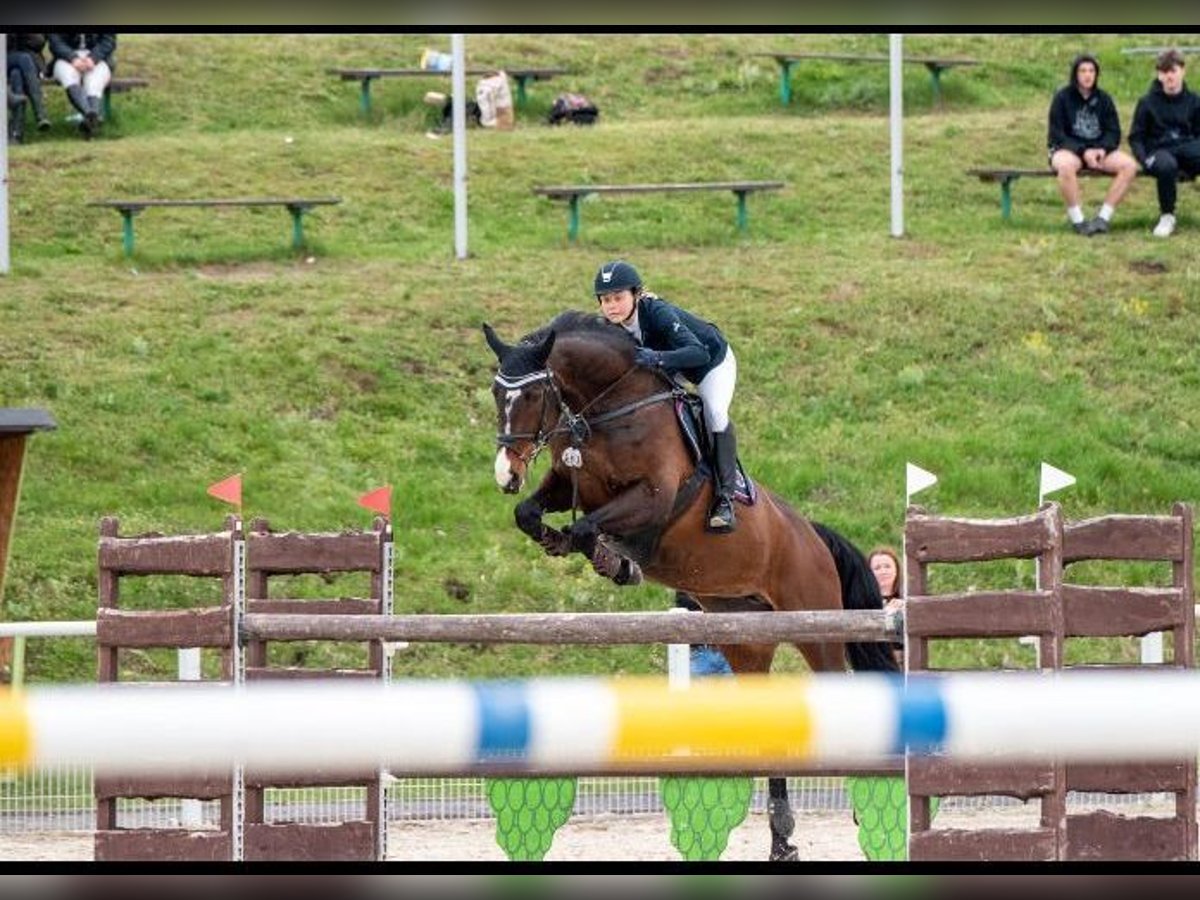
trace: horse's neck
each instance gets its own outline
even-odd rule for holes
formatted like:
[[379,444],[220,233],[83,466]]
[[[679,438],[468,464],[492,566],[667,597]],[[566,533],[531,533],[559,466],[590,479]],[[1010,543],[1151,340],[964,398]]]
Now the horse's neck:
[[606,407],[613,401],[639,396],[646,393],[645,378],[638,373],[631,374],[622,381],[622,377],[628,372],[629,365],[618,359],[615,354],[607,354],[603,357],[588,359],[578,355],[560,361],[557,371],[564,398],[576,410],[603,398],[602,403]]

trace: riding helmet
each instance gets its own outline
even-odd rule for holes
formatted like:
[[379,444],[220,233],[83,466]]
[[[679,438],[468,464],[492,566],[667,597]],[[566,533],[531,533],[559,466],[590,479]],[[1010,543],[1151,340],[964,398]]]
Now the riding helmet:
[[594,291],[597,296],[626,289],[636,291],[642,284],[640,277],[632,265],[622,260],[617,260],[603,264],[597,272],[594,282]]

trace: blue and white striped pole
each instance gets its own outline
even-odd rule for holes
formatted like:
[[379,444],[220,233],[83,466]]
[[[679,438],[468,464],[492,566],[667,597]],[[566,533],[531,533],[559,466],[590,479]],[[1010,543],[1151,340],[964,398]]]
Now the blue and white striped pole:
[[568,678],[521,681],[400,681],[390,685],[335,683],[162,686],[127,684],[27,688],[25,692],[0,694],[0,766],[34,767],[89,762],[102,774],[184,774],[218,770],[233,764],[270,772],[361,772],[381,765],[397,773],[450,772],[503,763],[515,772],[629,770],[664,761],[670,770],[745,772],[767,764],[870,764],[908,749],[916,753],[941,752],[958,759],[990,762],[1043,760],[1054,756],[1077,761],[1176,759],[1200,751],[1200,672],[1072,672],[888,676],[880,674],[698,678],[687,691],[672,690],[664,678]]

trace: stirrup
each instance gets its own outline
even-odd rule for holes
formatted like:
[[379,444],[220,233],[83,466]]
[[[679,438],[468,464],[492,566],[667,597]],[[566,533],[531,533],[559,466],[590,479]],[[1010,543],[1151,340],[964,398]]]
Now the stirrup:
[[719,499],[710,512],[707,527],[710,532],[719,533],[729,533],[735,529],[736,523],[732,502],[729,498]]

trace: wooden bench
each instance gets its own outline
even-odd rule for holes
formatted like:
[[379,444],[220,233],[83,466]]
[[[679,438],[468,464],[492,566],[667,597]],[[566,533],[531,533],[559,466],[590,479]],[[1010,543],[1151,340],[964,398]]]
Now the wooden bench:
[[342,198],[328,197],[324,198],[240,198],[218,199],[144,199],[118,200],[108,199],[89,202],[88,206],[118,209],[123,219],[123,240],[124,252],[127,257],[133,255],[134,245],[133,217],[149,207],[243,207],[284,206],[291,213],[293,222],[293,249],[299,249],[304,245],[303,224],[303,215],[315,206],[340,204]]
[[[417,68],[328,68],[327,74],[336,75],[344,81],[359,81],[361,85],[360,100],[360,111],[365,116],[369,116],[371,108],[371,82],[376,79],[394,77],[448,77],[452,75],[452,71]],[[570,70],[563,68],[506,68],[498,67],[486,68],[470,67],[465,70],[465,75],[492,75],[501,70],[516,81],[516,104],[523,106],[527,99],[526,84],[531,81],[548,80],[557,75],[565,74]]]
[[579,206],[581,198],[591,194],[625,193],[679,192],[711,190],[725,190],[733,192],[737,199],[737,223],[739,230],[744,233],[747,229],[746,199],[748,194],[758,191],[782,189],[786,184],[781,181],[742,181],[734,182],[676,183],[607,185],[539,186],[533,188],[534,194],[569,202],[568,240],[573,243],[578,238],[579,224]]
[[[1123,48],[1120,53],[1128,55],[1156,55],[1168,49],[1173,49],[1164,45],[1160,47],[1139,47]],[[1200,53],[1200,47],[1196,46],[1182,46],[1173,48],[1183,54],[1196,53]]]
[[[112,106],[111,95],[117,93],[122,93],[149,86],[149,79],[141,77],[132,77],[118,78],[114,77],[110,81],[103,96],[103,114],[106,121],[112,118]],[[43,88],[61,87],[57,81],[51,77],[43,76],[42,81]]]
[[[980,181],[998,183],[1001,191],[1001,208],[1002,218],[1007,221],[1011,218],[1012,203],[1011,194],[1011,185],[1022,177],[1037,177],[1057,178],[1056,172],[1050,168],[996,167],[998,168],[971,168],[966,170],[966,174],[978,177]],[[1082,169],[1078,174],[1082,177],[1112,177],[1111,173],[1102,172],[1092,169]],[[1182,182],[1194,180],[1181,171],[1178,180]],[[1139,169],[1138,177],[1151,177],[1149,173]]]
[[[824,60],[846,62],[890,62],[890,56],[885,54],[862,54],[805,52],[791,53],[758,53],[753,55],[773,58],[780,68],[780,94],[782,103],[786,105],[790,103],[792,95],[791,84],[791,71],[795,64],[802,60]],[[931,75],[934,100],[936,105],[941,105],[942,97],[940,80],[942,72],[956,66],[971,66],[980,64],[979,60],[963,58],[916,56],[903,56],[903,62],[921,64],[925,66]]]

